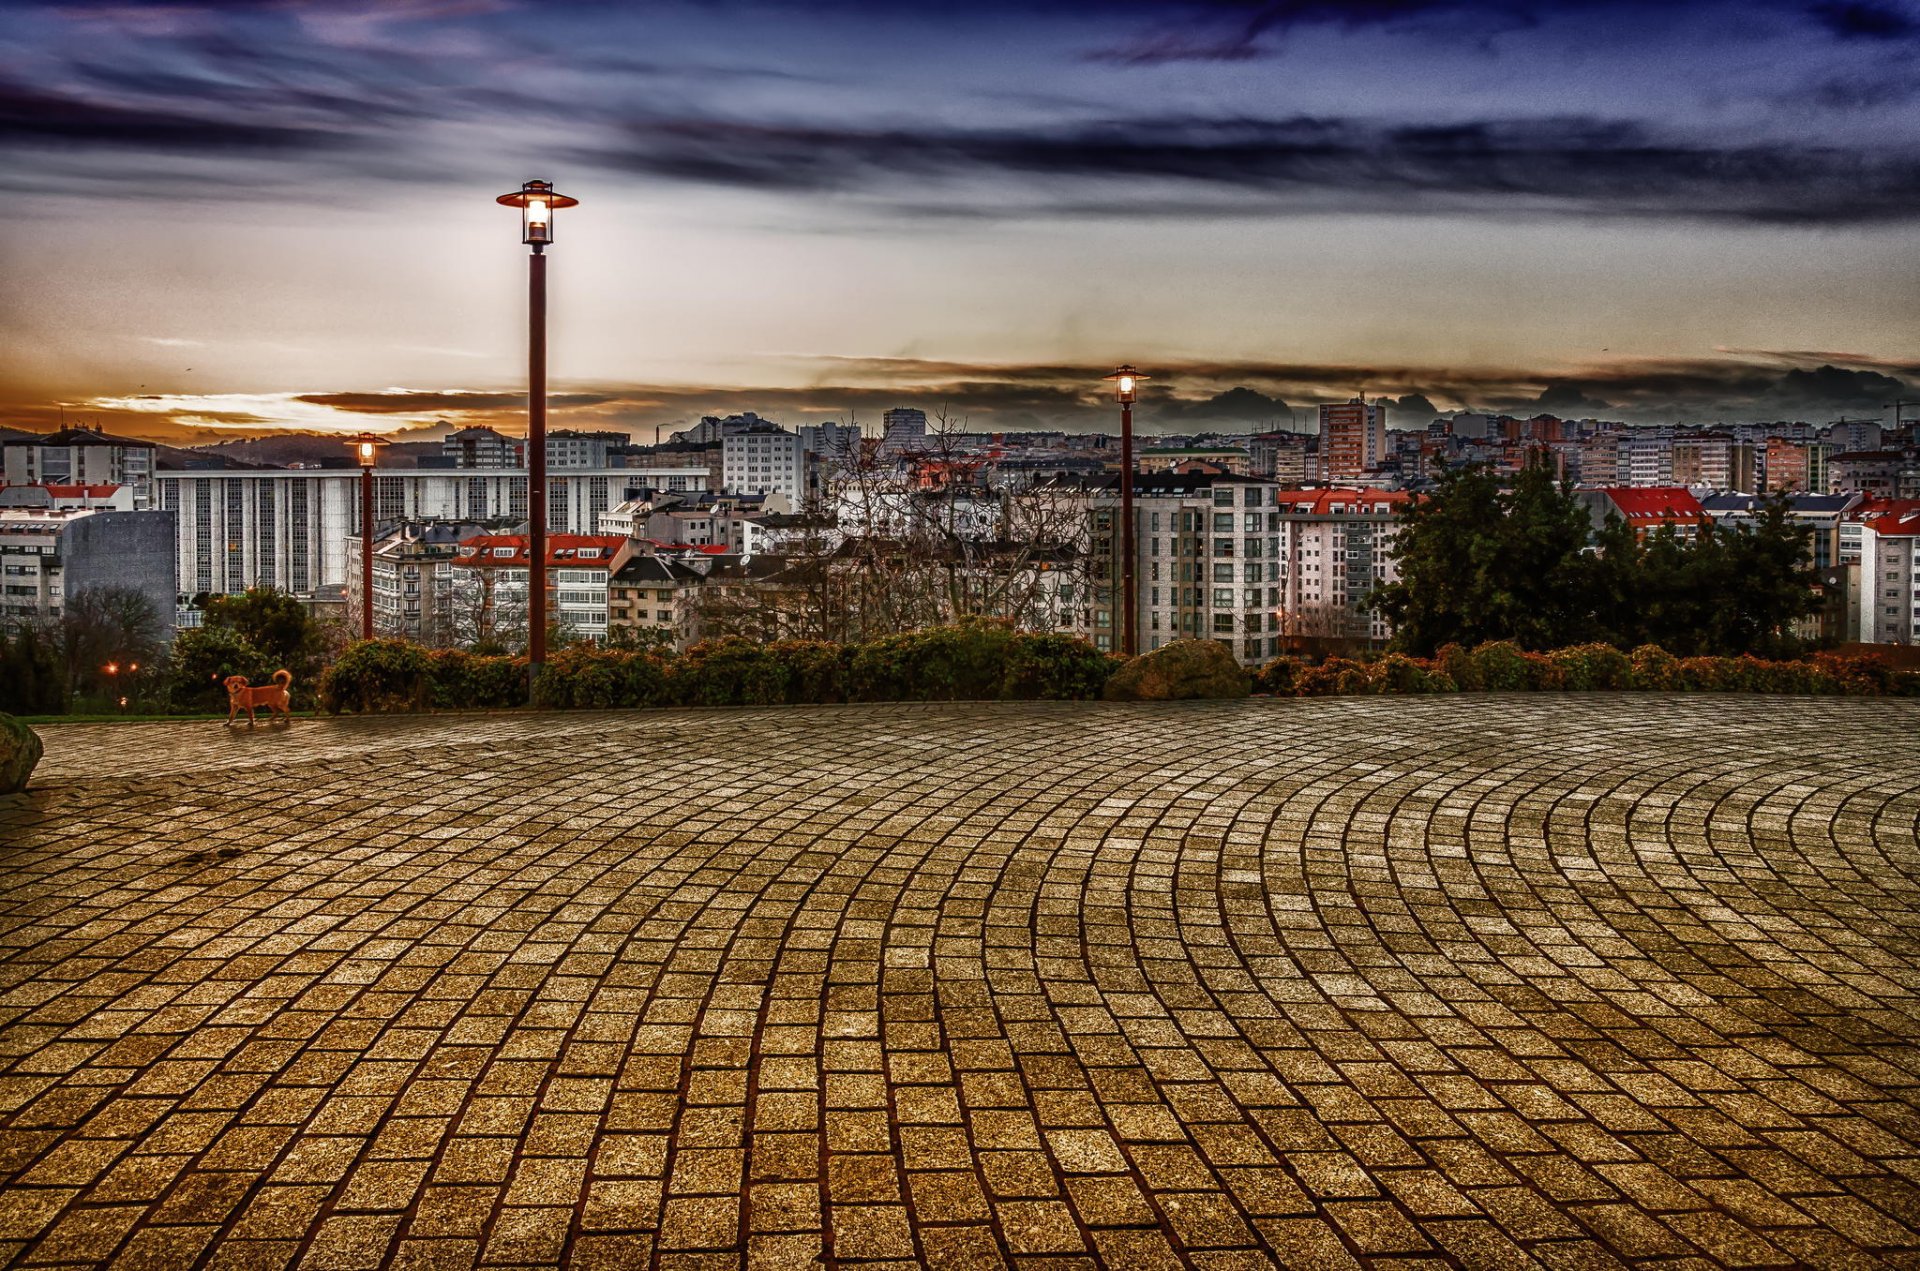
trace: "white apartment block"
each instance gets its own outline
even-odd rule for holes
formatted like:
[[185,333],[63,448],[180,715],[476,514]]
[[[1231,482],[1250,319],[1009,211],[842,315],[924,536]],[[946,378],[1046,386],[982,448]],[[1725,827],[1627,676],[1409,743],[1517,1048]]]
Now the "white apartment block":
[[[527,539],[516,535],[479,535],[461,542],[452,561],[451,607],[453,632],[457,642],[470,644],[497,635],[511,643],[524,638],[529,592],[529,559]],[[555,534],[547,543],[548,620],[582,637],[600,640],[606,636],[609,616],[609,579],[633,550],[630,541],[614,536]]]
[[1920,501],[1878,501],[1864,505],[1841,528],[1841,562],[1859,564],[1857,602],[1859,639],[1865,642],[1906,645],[1920,644],[1920,550]]
[[[162,470],[154,475],[158,507],[176,513],[179,588],[187,593],[236,593],[255,586],[303,594],[347,583],[351,568],[348,539],[360,533],[360,472],[330,469],[241,471]],[[522,470],[399,469],[375,472],[375,524],[402,521],[483,521],[526,517],[527,476]],[[705,489],[707,472],[702,468],[575,470],[548,474],[548,523],[550,533],[596,534],[600,515],[626,501],[630,487],[692,492]]]
[[796,504],[803,501],[806,491],[806,451],[801,437],[775,426],[727,435],[722,442],[722,484],[725,490],[734,492],[782,494]]
[[1277,492],[1280,566],[1279,624],[1283,636],[1383,642],[1392,636],[1391,628],[1380,614],[1360,609],[1360,604],[1374,588],[1399,580],[1394,542],[1400,513],[1409,499],[1404,493],[1358,488],[1303,489]]
[[114,436],[89,428],[68,428],[49,435],[14,439],[0,445],[0,482],[9,485],[55,484],[60,485],[125,485],[131,489],[133,509],[145,510],[156,506],[152,489],[156,448],[152,443]]

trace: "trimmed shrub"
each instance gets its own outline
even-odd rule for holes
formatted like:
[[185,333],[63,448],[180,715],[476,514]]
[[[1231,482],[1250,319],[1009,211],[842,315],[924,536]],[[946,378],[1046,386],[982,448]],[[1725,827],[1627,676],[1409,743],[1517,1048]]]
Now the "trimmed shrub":
[[1482,691],[1486,686],[1479,666],[1468,650],[1455,643],[1448,643],[1437,650],[1433,661],[1436,668],[1448,675],[1460,691]]
[[1375,691],[1396,694],[1415,694],[1432,692],[1433,670],[1424,660],[1390,652],[1371,665]]
[[430,705],[436,709],[501,709],[523,706],[528,700],[528,659],[519,657],[480,655],[457,649],[436,649],[429,652],[430,670]]
[[1611,645],[1591,643],[1551,651],[1545,655],[1557,670],[1560,687],[1573,691],[1606,690],[1622,690],[1632,686],[1633,663],[1627,655]]
[[1122,661],[1103,653],[1081,638],[1058,634],[1013,633],[1006,652],[999,696],[1008,700],[1087,700],[1099,698],[1109,678],[1115,673]]
[[1681,687],[1679,660],[1658,645],[1642,645],[1633,650],[1630,656],[1632,668],[1630,684],[1632,688],[1645,691],[1670,691]]
[[961,624],[887,636],[854,647],[848,671],[848,698],[853,701],[982,700],[1000,697],[1012,631],[1003,623],[980,620]]
[[1263,693],[1275,696],[1291,696],[1297,692],[1296,685],[1306,665],[1301,659],[1286,654],[1271,660],[1253,673],[1252,690],[1256,693]]
[[774,653],[774,646],[764,645],[737,636],[694,644],[685,654],[667,667],[667,683],[674,703],[689,706],[775,705],[788,702],[789,667],[786,661]]
[[1517,645],[1507,641],[1486,642],[1474,649],[1469,658],[1481,687],[1487,691],[1522,691],[1539,687],[1539,668]]
[[624,709],[665,704],[672,700],[663,666],[652,654],[626,650],[607,650],[584,646],[571,646],[557,650],[543,667],[534,685],[533,705],[546,709]]
[[1374,694],[1382,690],[1373,673],[1373,668],[1360,662],[1338,657],[1327,657],[1317,664],[1303,669],[1296,680],[1296,691],[1299,696],[1336,696]]
[[789,640],[767,645],[768,653],[786,667],[786,702],[790,704],[829,704],[847,701],[848,667],[851,651],[848,647],[824,641]]
[[1251,681],[1227,647],[1216,640],[1180,639],[1124,663],[1107,682],[1102,696],[1108,701],[1148,701],[1240,698],[1249,695]]
[[431,660],[425,648],[402,640],[378,639],[351,643],[322,675],[319,691],[319,704],[333,715],[345,710],[357,713],[421,710],[431,702]]

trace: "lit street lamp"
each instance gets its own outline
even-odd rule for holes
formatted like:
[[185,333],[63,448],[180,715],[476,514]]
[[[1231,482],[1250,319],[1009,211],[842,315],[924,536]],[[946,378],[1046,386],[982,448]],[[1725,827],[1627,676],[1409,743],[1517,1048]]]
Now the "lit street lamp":
[[361,470],[361,505],[362,569],[361,626],[362,640],[374,639],[373,608],[374,468],[378,447],[384,443],[372,434],[362,433],[352,440]]
[[546,260],[542,249],[553,241],[553,212],[577,205],[578,200],[558,194],[547,181],[527,181],[518,191],[496,198],[499,204],[521,208],[523,243],[529,245],[529,397],[527,453],[528,466],[529,574],[528,648],[531,675],[536,675],[544,661],[546,629],[546,404]]
[[1149,377],[1140,373],[1130,364],[1123,364],[1104,379],[1116,382],[1116,398],[1121,408],[1121,503],[1120,516],[1122,548],[1122,653],[1129,657],[1137,656],[1137,547],[1133,507],[1134,466],[1132,416],[1138,382]]

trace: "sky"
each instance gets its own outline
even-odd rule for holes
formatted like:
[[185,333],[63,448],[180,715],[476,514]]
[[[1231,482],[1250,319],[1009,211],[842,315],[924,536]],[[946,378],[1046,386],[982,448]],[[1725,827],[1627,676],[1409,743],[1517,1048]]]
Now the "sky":
[[1112,427],[1105,373],[1124,360],[1152,373],[1138,416],[1146,432],[1307,425],[1315,402],[1382,396],[1401,427],[1464,408],[1666,422],[1886,417],[1889,401],[1920,396],[1920,78],[1920,0],[1641,2],[1601,0],[1218,0],[1187,5],[1059,0],[774,5],[715,0],[0,0],[0,153],[10,185],[0,229],[0,425],[40,429],[80,421],[163,439],[525,422],[526,260],[515,213],[492,198],[537,177],[582,201],[558,216],[551,253],[553,426],[653,432],[740,409],[796,424],[913,405],[978,430]]

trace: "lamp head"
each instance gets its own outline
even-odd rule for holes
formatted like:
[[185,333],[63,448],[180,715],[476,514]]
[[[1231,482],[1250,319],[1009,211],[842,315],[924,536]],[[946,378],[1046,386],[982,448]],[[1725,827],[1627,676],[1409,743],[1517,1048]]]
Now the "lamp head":
[[1122,404],[1131,404],[1135,401],[1138,383],[1150,377],[1137,371],[1131,364],[1123,364],[1113,373],[1103,378],[1116,383],[1116,400]]
[[578,205],[578,200],[556,192],[550,183],[543,181],[528,181],[517,191],[496,198],[499,204],[521,208],[522,214],[523,242],[538,249],[553,241],[553,214],[557,210]]

